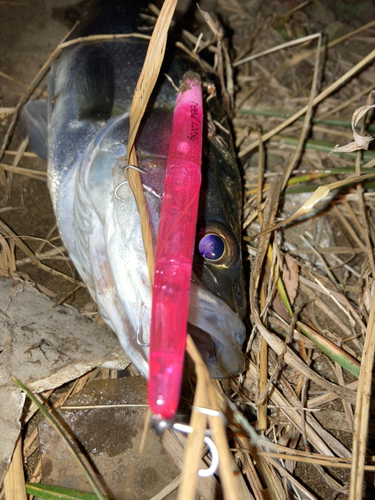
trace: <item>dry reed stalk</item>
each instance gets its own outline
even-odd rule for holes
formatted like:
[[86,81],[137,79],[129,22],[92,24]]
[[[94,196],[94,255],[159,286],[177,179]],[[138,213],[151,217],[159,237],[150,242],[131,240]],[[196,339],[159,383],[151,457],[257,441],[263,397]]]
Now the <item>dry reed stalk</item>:
[[[262,225],[262,217],[261,210],[262,196],[264,180],[263,176],[264,174],[264,145],[260,140],[259,152],[258,169],[257,188],[256,192],[257,200],[257,209],[259,224]],[[261,138],[261,134],[258,130],[258,135],[259,141]]]
[[[57,229],[57,223],[55,222],[47,234],[44,240],[44,241],[41,242],[37,249],[36,254],[41,253],[43,249],[52,236],[53,234]],[[59,234],[57,238],[61,238]]]
[[[320,261],[327,275],[331,281],[332,285],[336,288],[338,292],[342,293],[342,291],[338,282],[333,274],[324,258],[314,246],[302,235],[300,235],[300,237],[304,244],[310,248],[310,249],[317,258],[318,261]],[[350,321],[352,322],[352,320],[349,313],[338,303],[337,302],[338,307],[339,307],[343,310],[344,314],[347,314]]]
[[[228,410],[227,397],[224,393],[220,381],[216,379],[211,379],[212,384],[219,409],[229,418],[231,414]],[[254,500],[252,496],[249,491],[248,487],[244,479],[243,474],[239,473],[233,475],[233,479],[234,479],[238,495],[241,500]],[[229,454],[231,464],[232,472],[239,468],[232,453]],[[255,468],[254,467],[250,470],[254,471],[255,476],[250,479],[261,484],[257,475]]]
[[236,128],[235,131],[236,135],[235,144],[236,149],[239,148],[245,138],[249,136],[250,129],[249,126],[245,126],[245,127],[236,132]]
[[[299,430],[301,430],[300,425],[301,420],[300,413],[302,409],[299,401],[295,399],[292,406],[287,399],[278,388],[273,387],[272,393],[270,397],[272,403],[278,407],[291,423],[294,426]],[[328,456],[333,456],[333,453],[329,447],[314,429],[308,424],[306,430],[309,440],[314,446],[318,450],[322,453]],[[248,377],[256,381],[257,374],[255,365],[250,361],[249,369],[247,373]]]
[[143,453],[147,435],[147,433],[149,429],[152,413],[149,406],[146,414],[145,421],[141,438],[139,446],[139,453],[141,454]]
[[13,173],[22,175],[46,182],[47,178],[47,172],[30,169],[16,166],[9,165],[4,163],[0,163],[0,167],[1,167],[6,171],[12,172]]
[[[213,34],[213,41],[216,42],[216,49],[215,57],[217,73],[218,74],[221,88],[221,99],[223,107],[229,115],[230,114],[234,99],[234,95],[233,72],[228,51],[225,50],[223,42],[224,36],[224,32],[218,21],[214,21],[208,12],[203,11],[197,3],[197,8]],[[224,66],[226,67],[224,71]]]
[[[9,198],[11,194],[12,187],[14,175],[13,171],[8,173],[6,180],[5,192],[1,202],[1,206],[6,206]],[[29,142],[29,138],[27,136],[22,142],[17,151],[16,155],[13,160],[13,168],[17,168],[20,161],[27,147]]]
[[[190,420],[190,425],[193,430],[188,436],[184,459],[184,463],[182,471],[181,484],[178,494],[178,500],[194,500],[196,493],[198,474],[202,445],[205,431],[207,427],[207,416],[201,412],[193,408],[192,414]],[[195,390],[194,403],[194,407],[203,408],[208,407],[207,388],[204,371],[202,366],[203,360],[196,358],[195,368],[197,377],[197,382]]]
[[250,450],[250,454],[252,458],[257,464],[261,472],[263,478],[267,486],[269,498],[273,500],[287,500],[282,483],[280,479],[275,473],[275,471],[268,461],[263,457],[258,455],[257,450]]
[[[346,218],[335,205],[333,208],[334,213],[344,226],[345,228],[363,252],[367,254],[367,248],[365,244],[361,240],[358,235],[354,230],[352,225],[348,222]],[[343,203],[349,212],[352,216],[355,225],[357,222],[357,218],[355,217],[349,204],[345,199]],[[360,232],[361,234],[364,228],[360,227]]]
[[301,158],[302,153],[304,144],[307,138],[310,131],[314,102],[315,97],[318,79],[320,58],[320,53],[322,38],[321,34],[318,34],[318,44],[316,50],[316,55],[314,71],[309,100],[298,144],[296,148],[290,161],[289,165],[284,174],[283,182],[281,190],[284,190],[288,182],[290,176],[295,167],[297,166]]
[[181,480],[181,475],[179,475],[173,480],[164,488],[158,493],[149,500],[162,500],[168,495],[174,491],[180,484]]
[[[354,417],[352,407],[347,401],[343,400],[342,401],[342,402],[349,427],[351,432],[353,433],[354,431]],[[340,385],[345,387],[346,385],[343,376],[342,367],[337,363],[335,363],[336,372],[338,381]]]
[[16,246],[24,253],[35,263],[42,269],[56,276],[60,277],[77,285],[83,284],[82,282],[63,273],[47,266],[40,261],[35,255],[16,234],[0,219],[0,230],[4,235],[5,237],[10,238],[14,241]]
[[[274,460],[271,458],[266,458],[266,462],[268,466],[272,466],[276,468],[282,477],[286,478],[286,479],[291,485],[292,491],[295,487],[304,494],[304,498],[311,500],[317,500],[315,496],[313,495],[296,480],[279,462]],[[259,459],[262,457],[259,455]]]
[[224,59],[225,68],[226,82],[226,89],[230,99],[230,106],[229,113],[233,109],[234,105],[234,100],[235,88],[233,76],[233,69],[231,63],[229,52],[227,46],[225,39],[222,44],[222,48]]
[[322,36],[319,32],[314,34],[292,40],[271,48],[263,51],[244,58],[235,62],[232,67],[236,67],[246,62],[249,62],[253,60],[290,47],[308,42],[316,39]]
[[[324,467],[329,467],[347,469],[351,469],[353,463],[349,462],[344,462],[332,461],[336,458],[331,456],[331,460],[321,459],[313,457],[305,457],[296,455],[291,452],[290,453],[281,453],[262,451],[258,451],[258,456],[265,456],[282,459],[288,460],[292,459],[293,461],[320,465]],[[363,470],[370,471],[375,471],[375,465],[365,465]]]
[[[301,450],[295,449],[290,449],[289,447],[274,443],[265,439],[260,438],[257,443],[261,451],[265,451],[268,452],[272,451],[277,452],[281,454],[290,455],[294,458],[296,456],[317,459],[324,461],[339,463],[351,463],[351,457],[337,457],[330,455],[326,455],[319,453],[309,452]],[[367,457],[369,461],[373,461],[373,457]]]
[[[356,183],[360,183],[369,178],[375,177],[375,172],[370,174],[362,175],[347,178],[343,180],[330,183],[330,184],[320,186],[316,189],[308,200],[291,216],[272,226],[271,225],[258,234],[249,239],[251,241],[260,237],[260,236],[274,231],[285,225],[290,223],[300,217],[309,213],[315,205],[328,196],[330,192],[349,184]],[[367,246],[366,251],[367,253]]]
[[[40,253],[36,252],[35,255],[38,259],[42,260],[46,260],[51,259],[53,260],[58,257],[58,254],[60,254],[60,258],[57,260],[70,260],[70,258],[63,255],[63,252],[67,250],[65,248],[64,246],[61,246],[53,248],[52,249],[43,253]],[[19,266],[32,263],[34,261],[30,258],[26,257],[24,258],[16,261],[16,265]],[[85,286],[86,285],[82,282],[81,286]]]
[[40,458],[35,468],[34,469],[33,473],[28,482],[33,483],[38,483],[41,481],[42,475],[42,461]]
[[330,116],[331,116],[346,108],[352,104],[353,103],[359,100],[363,95],[367,95],[370,92],[375,88],[375,83],[372,83],[372,84],[366,87],[356,94],[339,105],[327,112],[317,117],[317,120],[324,120]]
[[13,241],[8,242],[8,241],[0,235],[0,269],[6,270],[5,271],[8,276],[8,272],[12,276],[16,272],[15,249],[15,245]]
[[[328,247],[317,247],[320,254],[327,254],[331,255],[340,254],[349,254],[354,256],[361,253],[364,253],[362,249],[358,247],[346,246],[330,246]],[[311,249],[305,248],[301,248],[299,247],[297,251],[301,254],[310,254],[315,253]]]
[[255,500],[249,491],[249,487],[245,480],[243,471],[239,467],[237,461],[232,452],[228,454],[231,462],[231,469],[233,473],[233,479],[235,483],[236,490],[239,498],[239,500]]
[[33,443],[38,436],[38,427],[36,427],[33,432],[32,432],[28,438],[26,438],[23,444],[23,454],[25,458],[26,458],[31,455],[32,451],[31,450]]
[[77,285],[74,289],[69,292],[55,303],[54,308],[64,303],[69,298],[73,295],[80,289],[81,289],[83,285]]
[[[15,127],[18,117],[19,112],[29,99],[37,86],[38,86],[44,77],[47,73],[52,63],[57,56],[60,52],[60,49],[57,47],[52,53],[34,78],[21,98],[17,104],[15,108],[11,122],[4,137],[2,145],[0,149],[0,162],[3,157],[6,149],[9,143]],[[76,24],[68,33],[63,39],[61,43],[63,43],[70,35],[76,27]]]
[[[329,134],[332,135],[339,137],[344,137],[348,139],[352,139],[352,134],[349,132],[334,130],[327,127],[317,125],[317,124],[316,120],[313,126],[313,130],[316,132],[320,132],[327,135]],[[298,126],[296,123],[296,127]]]
[[13,113],[15,109],[14,107],[0,107],[0,120],[1,120],[8,115]]
[[119,41],[124,40],[130,38],[139,38],[147,40],[150,40],[150,36],[138,33],[132,33],[128,34],[93,35],[85,37],[81,37],[65,42],[61,42],[58,46],[56,50],[58,55],[64,48],[80,43],[89,43],[95,41]]
[[[331,309],[325,302],[318,297],[314,295],[314,305],[317,307],[333,321],[340,329],[345,337],[348,337],[352,335],[352,330],[346,325],[344,323]],[[319,253],[321,254],[320,250]]]
[[[336,438],[325,430],[315,419],[311,412],[306,412],[306,419],[307,423],[318,437],[324,443],[325,447],[329,447],[335,454],[341,457],[350,457],[351,455],[350,451]],[[297,397],[296,397],[292,387],[286,377],[282,375],[280,378],[281,382],[282,392],[287,400],[286,404],[290,406],[299,407],[300,411],[303,411],[300,402]],[[311,441],[313,445],[318,449],[315,442]]]
[[204,70],[209,72],[210,73],[216,73],[215,69],[205,61],[199,57],[199,55],[194,52],[190,51],[183,43],[177,41],[175,44],[176,46],[188,54],[193,60],[197,61]]
[[362,492],[364,473],[364,466],[365,460],[369,412],[371,395],[372,373],[372,369],[374,361],[375,343],[375,293],[372,299],[368,324],[363,352],[358,385],[354,427],[353,444],[352,448],[353,454],[350,482],[349,500],[359,500],[362,496]]
[[371,168],[375,166],[375,158],[374,158],[368,162],[364,165],[364,168]]
[[[127,147],[127,164],[138,167],[135,144],[135,140],[139,127],[142,118],[146,109],[147,104],[159,75],[165,52],[167,40],[168,31],[177,2],[177,0],[166,0],[163,5],[156,23],[148,48],[144,64],[135,89],[130,112],[129,125],[129,135]],[[140,218],[143,242],[146,256],[150,287],[152,289],[154,276],[155,258],[150,225],[140,174],[137,170],[130,168],[127,171],[128,181],[136,202]]]
[[[167,452],[171,455],[177,466],[182,470],[187,438],[183,434],[176,432],[167,430],[161,437],[162,443]],[[207,478],[198,478],[197,491],[205,500],[213,500],[217,498],[222,498],[223,496],[221,487],[214,475]],[[205,469],[206,465],[201,458],[200,463],[200,467]]]
[[[158,16],[148,47],[144,63],[134,93],[130,112],[129,123],[129,134],[127,148],[127,165],[138,167],[135,143],[135,139],[149,99],[156,83],[164,57],[166,47],[168,31],[171,23],[177,0],[166,0]],[[143,243],[147,265],[150,288],[152,291],[154,278],[155,258],[150,223],[144,195],[142,182],[139,171],[130,167],[127,172],[128,182],[134,196],[139,214]],[[140,453],[143,449],[149,420],[148,417],[145,422],[143,433],[140,445]]]
[[[321,102],[341,86],[342,84],[350,79],[375,58],[375,50],[373,50],[357,64],[317,96],[314,98],[313,105],[315,106]],[[284,129],[306,113],[308,106],[304,106],[304,107],[282,123],[262,136],[262,142],[266,141]],[[238,156],[241,158],[248,154],[259,146],[259,140],[257,140],[241,151]]]
[[[255,500],[264,500],[267,494],[267,490],[264,489],[258,475],[252,460],[247,452],[243,452],[248,448],[248,442],[245,438],[240,436],[236,436],[235,444],[241,459],[242,465],[246,473],[247,478],[251,488],[255,496]],[[249,493],[251,500],[253,496]]]
[[55,410],[60,407],[64,405],[65,401],[71,396],[76,394],[81,391],[86,384],[88,380],[91,375],[91,372],[89,372],[75,380],[74,384],[63,394],[60,397],[56,402],[51,405],[52,409]]
[[348,33],[334,40],[328,44],[328,48],[331,48],[343,42],[365,30],[369,29],[375,26],[375,21],[370,21],[370,22],[364,25],[359,28]]
[[[38,157],[35,153],[26,151],[23,155],[25,157],[34,158],[38,158]],[[9,150],[7,150],[3,153],[6,155],[13,156],[17,155],[17,151]]]
[[[316,373],[303,362],[290,348],[285,346],[284,342],[273,333],[266,328],[262,322],[257,304],[257,292],[262,271],[264,259],[267,251],[270,238],[269,230],[264,230],[260,239],[258,248],[251,272],[250,283],[250,304],[253,320],[256,326],[271,348],[275,351],[278,356],[283,355],[285,362],[293,367],[308,378],[326,389],[330,392],[334,392],[342,398],[348,400],[351,404],[355,404],[356,397],[355,393],[330,382]],[[275,216],[277,207],[273,207],[272,214],[266,214],[266,208],[264,214],[264,219],[262,227],[269,227]],[[279,198],[278,193],[275,193],[275,189],[281,188],[275,184],[273,189],[271,189],[268,196],[271,200]]]
[[364,332],[367,330],[357,310],[353,306],[344,294],[338,292],[330,288],[323,286],[316,278],[312,277],[314,279],[315,283],[302,276],[299,277],[300,283],[303,288],[310,288],[320,292],[329,297],[336,303],[338,302],[343,305],[345,305],[351,312],[356,322],[360,325]]
[[[223,487],[225,498],[229,500],[239,500],[238,493],[235,484],[232,466],[232,457],[230,452],[227,438],[224,424],[222,418],[218,416],[209,416],[208,418],[214,442],[218,449],[220,462],[219,463],[219,471],[221,480]],[[210,404],[213,410],[219,411],[219,409],[211,380],[209,380],[208,389]],[[209,377],[208,372],[207,373],[207,377]]]
[[[218,416],[208,416],[209,425],[211,429],[214,441],[219,453],[219,470],[225,496],[226,499],[235,500],[239,500],[234,480],[231,464],[230,452],[224,426],[223,420]],[[198,365],[200,370],[199,372],[204,379],[207,391],[209,407],[215,411],[220,412],[220,410],[216,397],[212,381],[207,369],[189,333],[187,336],[186,350],[196,365]]]
[[[91,371],[76,380],[69,390],[67,390],[55,403],[51,404],[51,408],[50,411],[53,411],[62,406],[69,396],[78,393],[84,386],[91,375]],[[25,457],[27,457],[30,448],[35,440],[38,436],[38,428],[35,428],[32,434],[25,440],[23,448],[23,452]]]
[[13,160],[12,165],[15,167],[17,167],[25,152],[29,143],[29,139],[27,136],[22,142],[19,147]]
[[[351,223],[349,223],[349,227],[353,227],[353,223],[357,229],[359,236],[357,235],[359,241],[361,241],[359,237],[360,235],[363,239],[365,237],[364,233],[364,229],[360,221],[356,215],[351,205],[347,199],[342,200],[342,207],[344,207],[347,213],[345,215],[345,211],[342,211],[344,215],[345,219],[349,219]],[[365,252],[367,252],[367,248],[363,243],[363,248]],[[355,201],[358,201],[358,191],[357,194],[357,200]]]
[[[262,336],[261,340],[261,344],[259,356],[259,398],[263,393],[264,395],[260,401],[259,399],[258,408],[258,426],[259,430],[266,430],[268,426],[267,409],[267,401],[268,401],[266,389],[267,389],[268,369],[268,346],[266,341]],[[266,303],[266,286],[263,282],[260,291],[261,308],[262,312],[264,310]]]
[[20,434],[18,437],[10,464],[4,480],[4,488],[6,500],[27,500],[27,496],[25,486],[25,482],[23,468],[22,441]]
[[28,87],[26,86],[28,85],[15,78],[1,71],[0,70],[0,75],[1,77],[19,85],[24,87]]
[[[157,21],[151,38],[143,68],[136,87],[132,103],[130,115],[130,124],[128,146],[128,165],[138,166],[134,141],[148,101],[159,74],[166,46],[167,34],[176,4],[178,0],[171,0],[164,3]],[[140,217],[150,283],[152,288],[154,269],[154,253],[148,216],[144,198],[143,188],[139,173],[134,169],[128,169],[127,173],[130,186],[135,197]],[[230,467],[229,450],[222,421],[213,417],[212,427],[215,441],[221,455],[221,471],[224,488],[228,493],[228,497],[234,500],[238,498],[235,487]],[[194,459],[196,463],[189,462],[189,468],[185,466],[182,478],[183,482],[179,491],[179,498],[192,498],[195,491],[191,487],[192,476],[187,472],[190,468],[197,473],[199,467],[198,460],[201,456],[197,452],[196,444],[203,441],[204,423],[207,417],[203,419],[197,412],[193,413],[194,421],[199,423],[199,427],[195,431],[188,450],[190,458]],[[206,395],[202,392],[208,384],[208,391],[210,395],[210,378],[206,368],[189,334],[187,340],[187,349],[194,360],[198,360],[197,369],[197,375],[201,380],[198,384],[199,391],[198,400],[203,403],[206,399]],[[215,408],[215,398],[211,395],[210,400],[211,406]]]
[[[373,278],[375,278],[375,264],[373,252],[372,243],[370,237],[368,218],[363,195],[363,189],[361,184],[358,184],[357,187],[358,200],[358,204],[360,209],[361,219],[363,229],[363,233],[366,244],[367,254],[370,265]],[[356,175],[361,175],[361,154],[358,150],[355,166]],[[361,136],[363,136],[365,129],[365,120],[363,120],[361,127]],[[369,106],[371,102],[371,93],[369,93],[367,101],[367,105]]]

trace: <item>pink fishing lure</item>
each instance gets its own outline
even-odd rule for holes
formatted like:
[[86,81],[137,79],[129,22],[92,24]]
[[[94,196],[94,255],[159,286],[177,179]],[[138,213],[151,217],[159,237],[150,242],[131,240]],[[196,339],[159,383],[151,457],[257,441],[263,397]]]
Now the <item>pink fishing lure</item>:
[[203,116],[201,83],[197,75],[189,73],[184,76],[177,98],[173,118],[171,138],[165,176],[157,245],[151,319],[148,400],[152,412],[167,421],[174,417],[179,403],[186,340],[190,285],[196,229],[199,195],[201,179],[202,137]]

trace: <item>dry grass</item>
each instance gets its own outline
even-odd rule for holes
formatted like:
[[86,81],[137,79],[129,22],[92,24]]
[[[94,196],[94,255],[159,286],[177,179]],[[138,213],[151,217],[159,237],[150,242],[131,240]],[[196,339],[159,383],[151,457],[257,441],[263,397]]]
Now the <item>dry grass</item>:
[[[371,187],[364,189],[362,182],[374,175],[361,170],[374,165],[374,156],[328,156],[329,148],[312,147],[308,140],[341,145],[347,143],[348,129],[320,121],[331,119],[348,123],[356,107],[374,104],[366,100],[373,87],[375,50],[368,52],[366,42],[354,39],[359,33],[372,35],[374,21],[322,45],[305,47],[295,45],[296,35],[287,32],[287,44],[281,33],[279,19],[291,19],[294,24],[315,33],[314,18],[307,15],[308,1],[301,4],[298,10],[277,17],[260,1],[253,13],[248,4],[234,0],[220,0],[218,12],[233,31],[232,50],[228,52],[225,39],[211,11],[210,28],[193,34],[185,33],[182,49],[203,62],[205,49],[214,54],[214,67],[227,90],[225,94],[227,106],[236,88],[232,114],[239,159],[242,163],[245,189],[243,256],[251,265],[248,323],[251,327],[246,352],[248,369],[236,380],[212,383],[189,340],[188,349],[196,363],[195,405],[216,409],[226,414],[230,427],[225,431],[221,419],[193,411],[191,423],[194,431],[188,438],[183,473],[158,499],[181,483],[179,498],[193,498],[197,487],[196,472],[201,466],[201,443],[204,430],[209,425],[220,452],[220,479],[227,498],[277,499],[331,497],[357,499],[373,496],[365,473],[374,470],[368,439],[368,421],[375,408],[371,396],[372,371],[374,351],[374,286],[375,200]],[[16,277],[26,260],[76,286],[82,286],[81,282],[43,264],[43,260],[62,257],[57,250],[48,248],[32,252],[15,232],[1,222],[1,274]],[[62,45],[60,45],[48,60],[14,109],[0,108],[0,119],[9,121],[9,127],[1,146],[2,181],[11,184],[11,175],[25,175],[42,180],[46,174],[21,166],[28,154],[25,143],[17,152],[7,150],[19,110],[35,89]],[[329,194],[329,188],[340,189],[325,209],[312,219],[286,227],[284,221],[303,206],[311,208]],[[288,181],[300,182],[302,186],[320,188],[311,201],[283,194]],[[328,418],[330,412],[345,423],[345,432],[333,428]],[[175,450],[182,444],[172,434],[164,441]],[[24,455],[28,454],[37,436],[35,432],[24,445]],[[348,367],[361,365],[358,380]],[[90,379],[90,375],[69,390],[74,392]],[[16,261],[15,245],[26,258]],[[236,72],[233,77],[228,57],[235,61]],[[40,461],[35,470],[36,480],[40,478]],[[294,138],[295,146],[287,146],[288,137]],[[352,167],[352,174],[342,173],[346,167]],[[351,476],[342,474],[343,469],[351,469]],[[289,118],[280,118],[280,112],[289,114]],[[51,241],[54,235],[51,231],[46,240]]]

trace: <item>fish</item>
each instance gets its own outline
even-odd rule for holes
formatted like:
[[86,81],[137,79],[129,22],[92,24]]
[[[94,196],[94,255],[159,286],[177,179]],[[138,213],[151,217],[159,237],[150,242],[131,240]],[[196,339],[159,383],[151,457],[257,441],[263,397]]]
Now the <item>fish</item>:
[[[52,65],[48,82],[48,100],[29,102],[22,111],[22,119],[28,129],[31,146],[36,153],[47,161],[48,185],[61,237],[72,261],[91,294],[103,319],[117,335],[122,347],[141,374],[148,377],[148,351],[152,292],[150,287],[138,213],[126,176],[127,141],[129,130],[129,116],[133,93],[146,55],[148,41],[136,35],[139,24],[139,12],[144,2],[106,0],[95,4],[71,35],[69,40],[103,34],[130,34],[128,38],[105,40],[84,40],[64,48]],[[212,377],[226,378],[238,375],[244,368],[243,345],[246,335],[243,319],[246,311],[246,303],[241,251],[241,216],[242,198],[241,177],[235,154],[228,118],[219,100],[218,91],[205,96],[205,117],[202,158],[202,177],[197,226],[197,242],[194,254],[187,328],[201,353]],[[171,82],[177,85],[188,70],[199,73],[203,82],[213,82],[212,77],[184,52],[169,42],[163,66],[136,138],[137,155],[149,215],[153,242],[156,247],[161,201],[174,106],[177,92]]]

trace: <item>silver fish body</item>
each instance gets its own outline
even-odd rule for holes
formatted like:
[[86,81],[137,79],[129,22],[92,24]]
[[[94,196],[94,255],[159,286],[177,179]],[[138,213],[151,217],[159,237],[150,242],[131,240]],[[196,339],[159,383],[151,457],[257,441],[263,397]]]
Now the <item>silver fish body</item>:
[[[120,41],[79,43],[66,48],[54,63],[49,77],[47,122],[48,144],[48,171],[49,187],[61,235],[71,258],[97,304],[102,317],[117,334],[122,346],[142,374],[148,376],[148,349],[151,297],[138,213],[133,196],[126,182],[125,163],[131,100],[147,49],[147,42],[134,36]],[[221,378],[236,375],[243,369],[244,363],[241,348],[245,338],[243,319],[245,304],[240,245],[241,217],[241,190],[240,177],[225,116],[216,97],[211,97],[206,103],[206,113],[211,118],[205,130],[202,170],[203,178],[197,229],[198,239],[208,233],[218,235],[224,241],[224,255],[217,261],[204,259],[197,249],[191,286],[188,326],[213,376]],[[165,77],[160,76],[136,141],[138,161],[141,169],[154,244],[156,243],[161,201],[155,194],[162,192],[176,90]],[[200,70],[186,57],[171,47],[163,69],[177,84],[187,69]],[[24,111],[25,121],[32,122],[33,102]],[[215,120],[220,126],[211,127]]]

